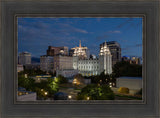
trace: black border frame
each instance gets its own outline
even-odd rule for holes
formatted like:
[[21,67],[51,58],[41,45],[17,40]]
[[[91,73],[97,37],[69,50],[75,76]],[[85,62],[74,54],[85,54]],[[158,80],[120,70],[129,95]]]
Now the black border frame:
[[[0,95],[1,113],[2,118],[17,117],[15,118],[22,117],[59,117],[87,117],[96,118],[94,117],[127,118],[131,117],[142,118],[146,117],[149,118],[156,118],[160,117],[160,108],[159,110],[160,102],[160,97],[159,84],[160,80],[159,67],[159,45],[160,47],[159,38],[159,25],[160,27],[159,18],[160,18],[159,11],[159,1],[152,0],[142,1],[115,1],[109,1],[95,1],[94,2],[88,1],[39,1],[29,1],[25,2],[11,1],[5,1],[1,2],[2,9],[1,10],[1,59],[1,77],[0,81],[1,89]],[[14,77],[16,72],[15,67],[15,59],[14,51],[15,53],[14,26],[14,14],[28,14],[84,14],[145,14],[146,18],[146,25],[145,29],[146,33],[146,41],[144,45],[146,51],[145,55],[146,65],[145,69],[146,81],[146,104],[83,104],[14,104],[14,92],[13,88],[14,84]]]

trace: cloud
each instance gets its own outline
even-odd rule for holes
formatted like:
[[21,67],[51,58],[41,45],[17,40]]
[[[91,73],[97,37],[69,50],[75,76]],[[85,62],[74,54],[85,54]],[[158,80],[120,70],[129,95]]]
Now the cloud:
[[123,27],[124,28],[126,28],[122,31],[130,31],[128,30],[134,28],[137,29],[137,27],[142,26],[142,21],[141,20],[136,23],[134,18],[129,18],[129,19],[125,21],[117,26],[116,25],[116,29],[119,29]]
[[125,39],[119,38],[116,40],[124,43],[128,42],[130,41]]
[[[89,32],[84,29],[82,29],[75,27],[71,26],[70,24],[64,23],[60,23],[58,24],[57,24],[60,28],[59,32],[62,32],[60,31],[65,32],[73,33],[74,32],[86,34]],[[55,30],[56,30],[56,29],[55,28]]]
[[106,33],[114,34],[118,34],[122,32],[118,30],[113,30],[115,31],[109,31]]
[[[40,40],[45,44],[43,45],[50,44],[54,44],[52,43],[58,44],[55,42],[63,41],[67,41],[65,40],[72,42],[76,40],[81,40],[71,34],[76,33],[87,34],[88,32],[87,30],[79,28],[73,26],[68,23],[56,22],[53,23],[48,21],[49,22],[44,22],[42,19],[41,21],[35,20],[28,22],[27,22],[24,20],[20,19],[18,22],[18,38],[19,42],[25,41],[26,42],[33,43],[33,44]],[[68,45],[67,42],[66,45]],[[58,20],[57,18],[56,21]]]
[[138,47],[142,47],[142,44],[133,44],[135,45],[130,45],[126,46],[123,48],[121,49],[123,50],[127,50],[132,49]]
[[[97,36],[96,39],[97,41],[104,40],[113,40],[110,38],[113,38],[112,34],[120,34],[122,32],[118,30],[112,30],[110,31],[104,32],[101,36]],[[114,38],[114,40],[115,40],[115,39]]]
[[96,37],[96,40],[99,40],[97,41],[109,38],[109,35],[105,34],[107,35],[104,35]]
[[132,21],[133,21],[133,18],[130,18],[128,19],[122,23],[117,26],[117,28],[121,28],[126,25]]
[[87,34],[88,32],[87,31],[82,29],[74,28],[73,30],[76,32]]

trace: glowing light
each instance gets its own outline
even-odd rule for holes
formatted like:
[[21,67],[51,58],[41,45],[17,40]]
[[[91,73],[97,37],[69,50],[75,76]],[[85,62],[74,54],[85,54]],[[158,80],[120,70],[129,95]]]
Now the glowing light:
[[22,95],[22,92],[19,92],[18,94],[19,96]]
[[27,74],[25,74],[25,78],[27,78]]
[[77,84],[77,79],[74,79],[73,82],[75,84]]
[[67,97],[70,99],[73,97],[70,95]]
[[40,90],[43,91],[43,89]]
[[91,98],[87,97],[87,101],[88,100]]
[[43,93],[46,95],[49,93],[47,92]]
[[110,89],[112,86],[113,85],[110,85]]

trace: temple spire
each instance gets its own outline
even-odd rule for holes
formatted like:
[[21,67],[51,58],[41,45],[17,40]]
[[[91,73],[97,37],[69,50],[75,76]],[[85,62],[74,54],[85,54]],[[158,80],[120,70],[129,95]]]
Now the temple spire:
[[79,40],[79,46],[81,49],[81,40]]
[[106,44],[106,39],[105,41],[105,46]]

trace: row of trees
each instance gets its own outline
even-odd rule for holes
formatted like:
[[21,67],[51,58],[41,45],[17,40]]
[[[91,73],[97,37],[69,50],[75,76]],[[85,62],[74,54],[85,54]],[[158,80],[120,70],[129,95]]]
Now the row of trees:
[[125,76],[140,77],[142,77],[142,65],[132,64],[128,63],[130,62],[124,61],[120,61],[122,62],[118,62],[114,65],[113,70],[113,72],[116,77]]
[[35,80],[34,79],[30,77],[26,78],[25,77],[22,73],[23,72],[19,73],[18,78],[18,87],[22,87],[24,88],[28,91],[32,91],[37,93],[37,96],[40,100],[41,98],[45,99],[49,97],[52,98],[53,98],[54,94],[59,91],[59,84],[66,83],[68,82],[66,78],[60,75],[56,78],[48,78],[45,80],[41,80],[39,83],[35,82]]
[[56,72],[48,71],[50,72],[43,71],[39,69],[23,69],[25,70],[20,72],[17,74],[22,75],[27,74],[29,76],[42,75],[46,74],[47,73],[53,76],[56,76]]
[[47,73],[39,69],[36,70],[32,69],[24,69],[24,71],[19,72],[18,75],[19,76],[23,75],[22,76],[25,74],[27,74],[29,76],[42,75]]
[[[90,78],[91,79],[91,83],[96,84],[105,85],[109,85],[110,83],[114,83],[115,85],[116,81],[115,74],[112,74],[108,75],[110,74],[105,74],[104,71],[99,75],[86,77],[84,78]],[[115,86],[114,84],[113,86]]]

